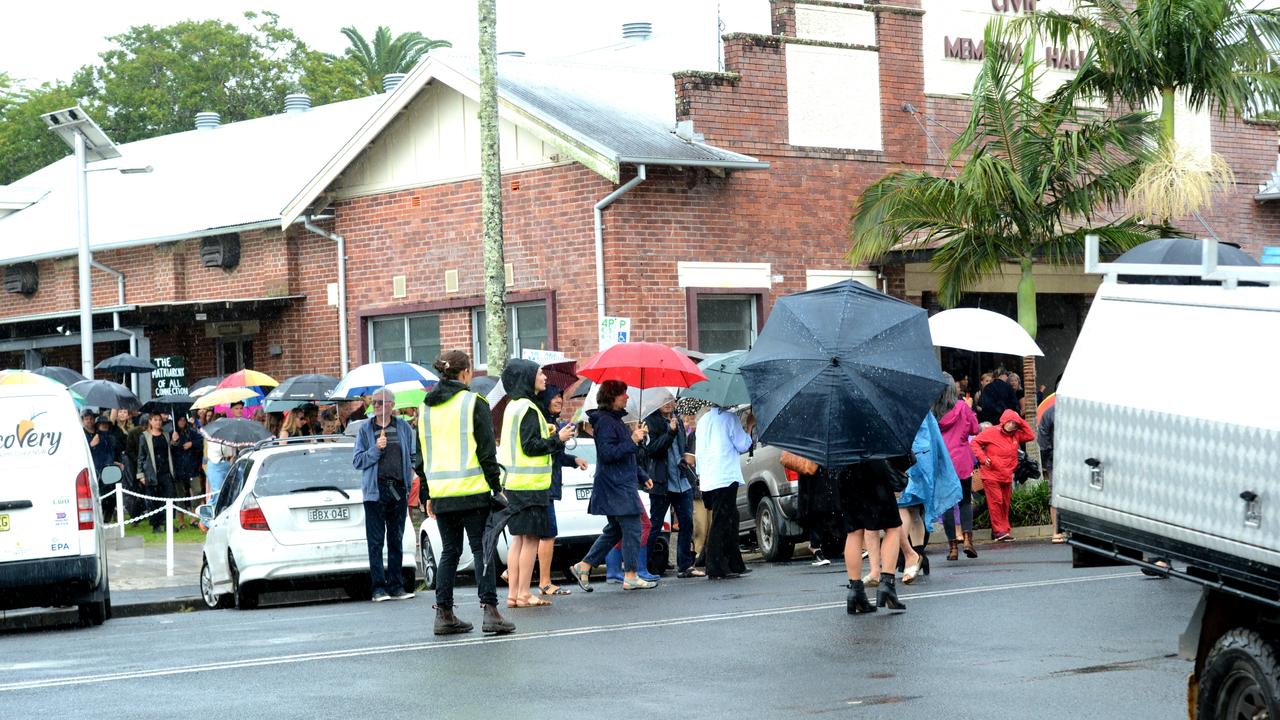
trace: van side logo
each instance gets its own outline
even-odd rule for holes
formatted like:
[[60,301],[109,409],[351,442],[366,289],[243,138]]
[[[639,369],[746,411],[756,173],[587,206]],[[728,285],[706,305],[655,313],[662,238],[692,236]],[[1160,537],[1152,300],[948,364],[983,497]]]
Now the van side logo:
[[63,436],[62,431],[39,431],[35,420],[45,413],[41,412],[17,423],[13,432],[0,434],[0,451],[14,451],[5,453],[15,455],[34,455],[43,453],[54,456],[60,447]]

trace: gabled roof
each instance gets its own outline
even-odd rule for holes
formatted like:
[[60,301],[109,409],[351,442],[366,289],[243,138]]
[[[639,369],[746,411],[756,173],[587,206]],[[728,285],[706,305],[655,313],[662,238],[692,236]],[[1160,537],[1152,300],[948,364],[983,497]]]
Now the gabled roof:
[[[539,64],[516,58],[501,58],[499,76],[499,111],[506,120],[538,129],[567,156],[616,183],[620,178],[622,164],[713,167],[724,169],[765,169],[769,165],[752,157],[676,136],[674,83],[669,72],[566,64]],[[474,100],[479,98],[479,72],[475,62],[461,56],[432,55],[417,66],[400,84],[385,103],[280,213],[283,227],[312,209],[311,205],[429,83],[439,82]]]
[[[213,130],[193,130],[120,145],[121,159],[91,162],[88,179],[91,244],[94,251],[205,236],[222,231],[278,227],[280,209],[387,98],[385,94],[315,107],[302,113],[286,113],[223,125]],[[78,244],[74,159],[68,156],[4,188],[0,197],[31,202],[7,215],[0,213],[0,265],[74,255]],[[151,165],[153,169],[149,174],[122,174],[111,169]]]

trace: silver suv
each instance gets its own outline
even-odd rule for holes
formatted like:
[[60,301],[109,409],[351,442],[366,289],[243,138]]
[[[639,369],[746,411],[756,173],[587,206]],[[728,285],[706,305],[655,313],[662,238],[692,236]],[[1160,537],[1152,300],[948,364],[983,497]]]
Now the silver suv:
[[737,501],[742,533],[752,532],[756,544],[764,559],[770,562],[780,562],[791,559],[796,543],[807,539],[807,534],[798,521],[798,478],[795,473],[784,469],[780,464],[781,449],[758,443],[741,456],[741,467],[745,482],[739,489]]

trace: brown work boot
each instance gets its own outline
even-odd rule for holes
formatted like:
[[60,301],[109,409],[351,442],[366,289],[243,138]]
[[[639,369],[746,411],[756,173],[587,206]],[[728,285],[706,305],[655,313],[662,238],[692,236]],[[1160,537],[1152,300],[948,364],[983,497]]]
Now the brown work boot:
[[515,631],[516,625],[502,618],[495,605],[485,604],[482,603],[483,614],[482,631],[486,633],[503,634],[508,634]]
[[972,532],[963,532],[963,551],[966,557],[971,558],[977,558],[978,555],[976,549],[973,544]]
[[945,560],[952,561],[957,561],[959,554],[959,541],[953,539],[949,541],[949,550]]
[[436,604],[436,616],[434,624],[434,635],[445,635],[460,634],[469,632],[473,629],[473,625],[457,618],[455,615],[452,607],[443,607]]

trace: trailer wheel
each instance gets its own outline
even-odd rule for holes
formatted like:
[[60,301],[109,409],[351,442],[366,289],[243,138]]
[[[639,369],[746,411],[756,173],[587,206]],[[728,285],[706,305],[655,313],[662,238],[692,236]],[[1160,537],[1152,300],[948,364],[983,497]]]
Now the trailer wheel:
[[1268,718],[1280,720],[1280,666],[1275,647],[1260,634],[1252,630],[1237,628],[1226,633],[1217,640],[1206,658],[1200,681],[1197,705],[1199,720],[1234,720],[1238,718]]

